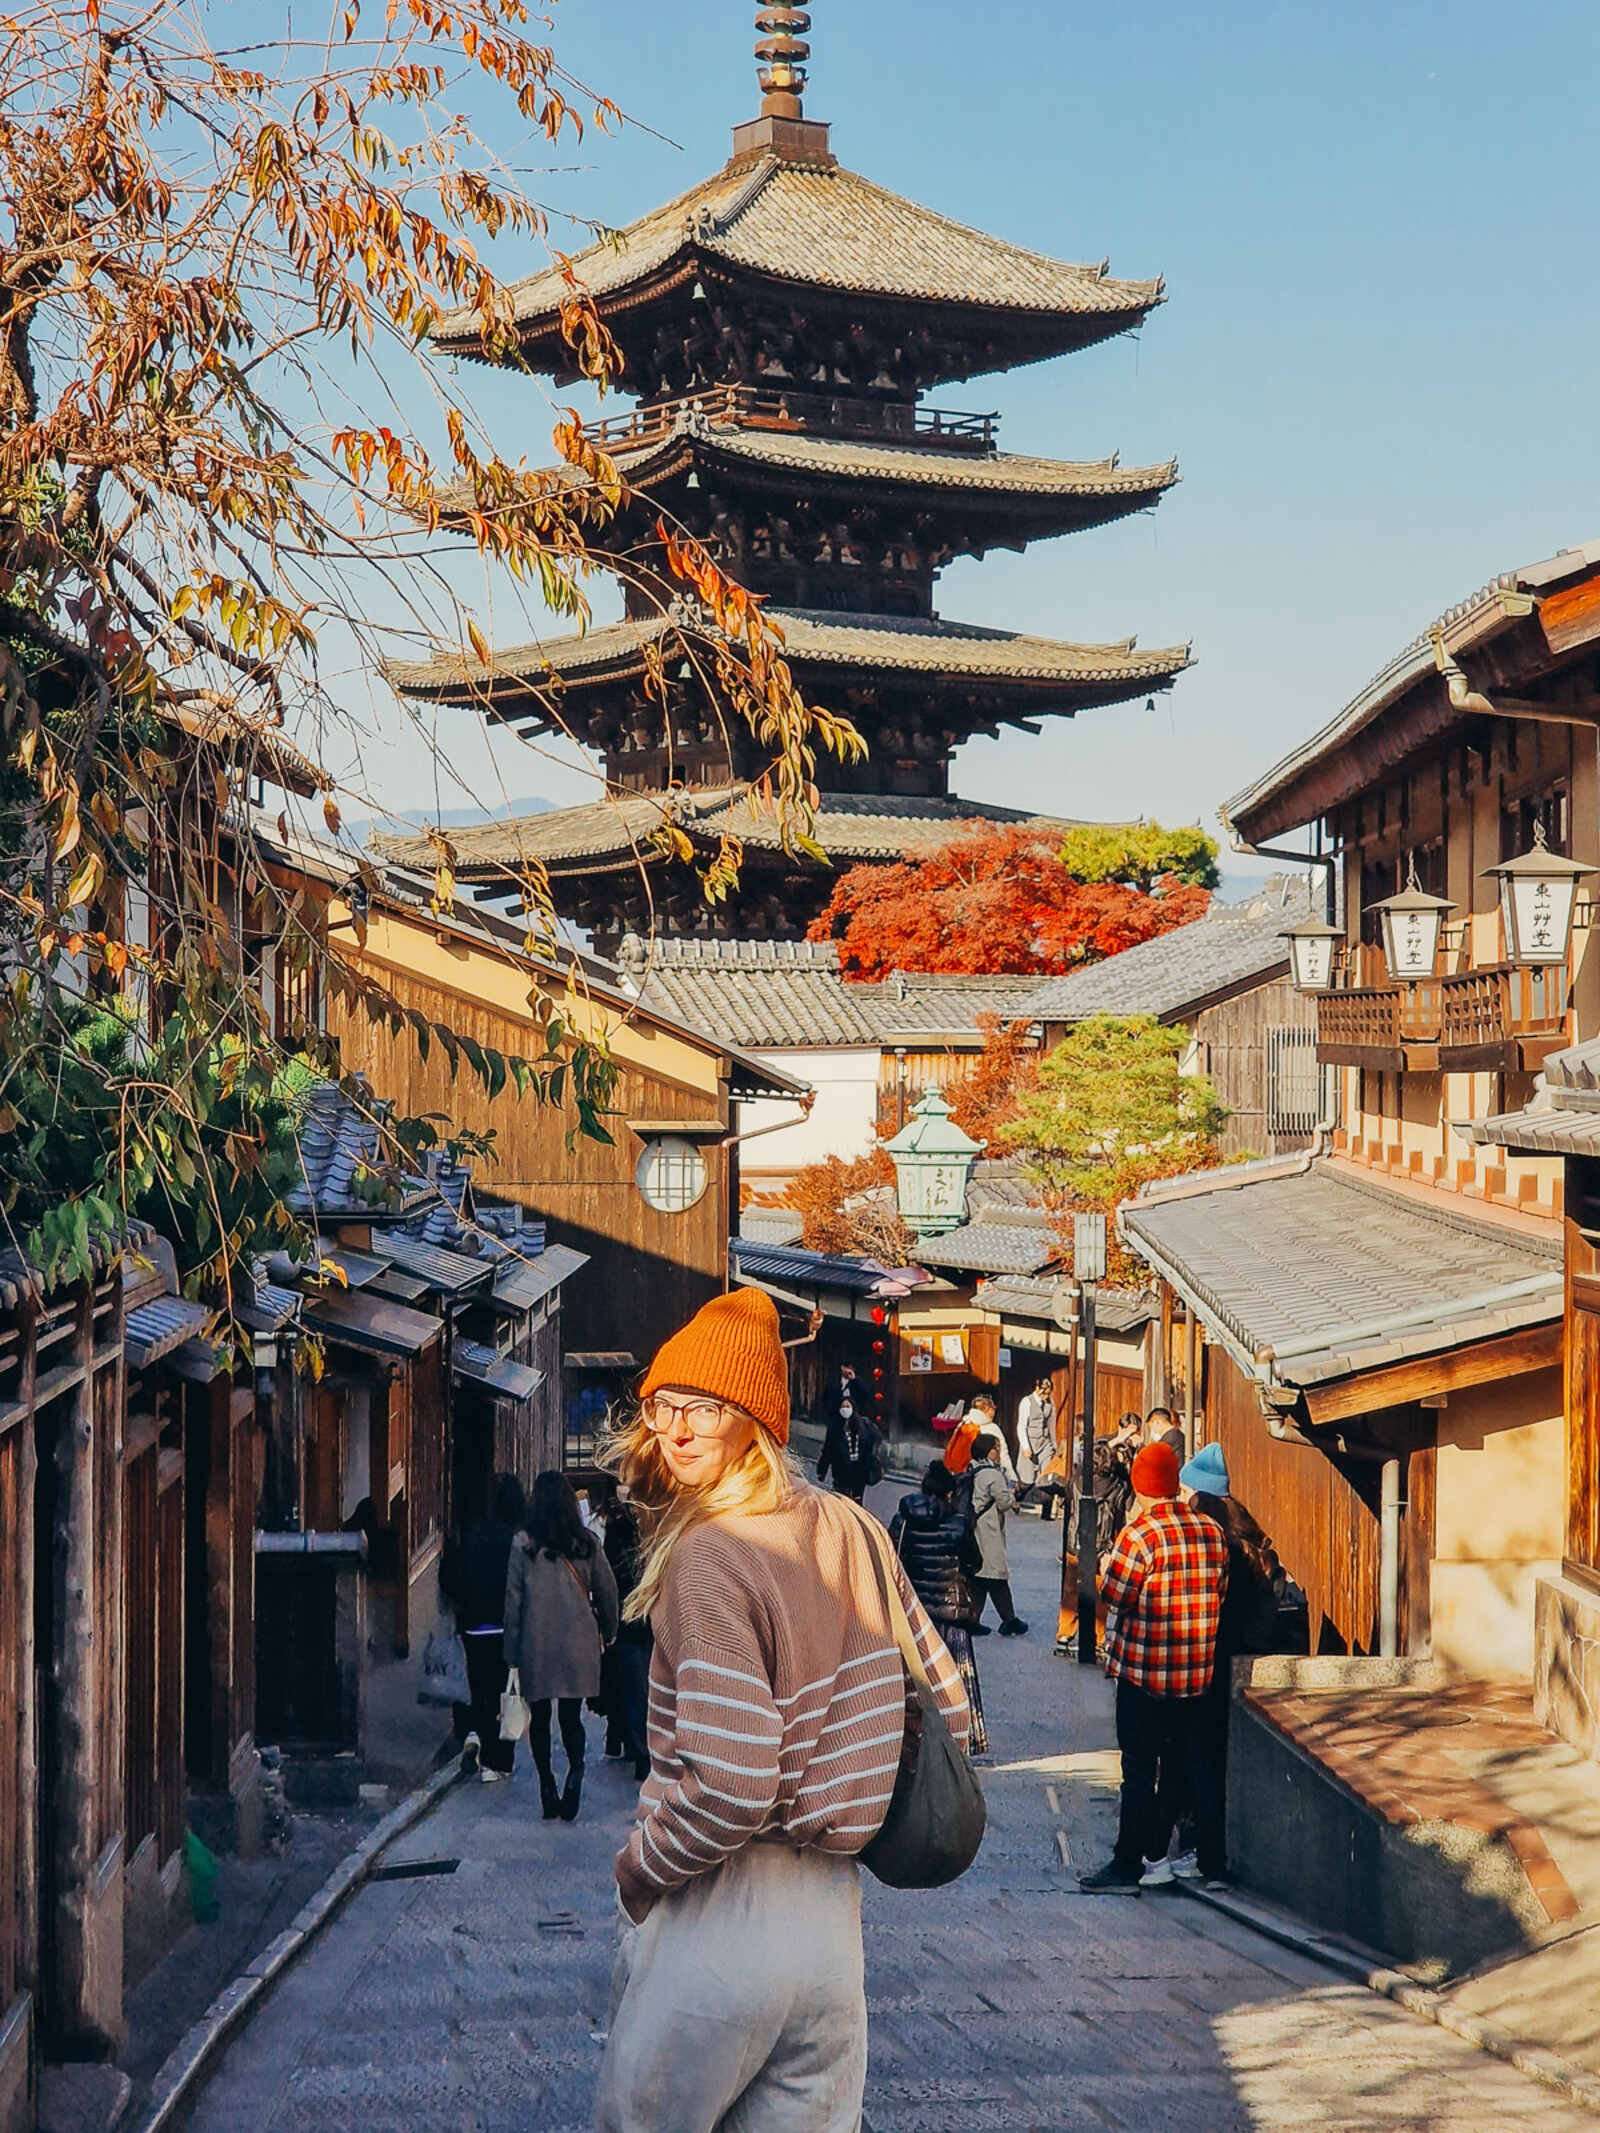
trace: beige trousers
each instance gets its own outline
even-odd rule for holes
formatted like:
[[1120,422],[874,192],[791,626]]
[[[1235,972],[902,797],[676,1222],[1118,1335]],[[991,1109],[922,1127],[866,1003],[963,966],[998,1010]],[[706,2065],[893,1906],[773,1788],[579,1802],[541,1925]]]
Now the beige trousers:
[[852,1859],[763,1842],[746,1846],[717,1870],[664,1897],[641,1926],[626,1933],[613,1980],[611,2019],[596,2116],[597,2133],[860,2133],[867,2052],[859,1873]]

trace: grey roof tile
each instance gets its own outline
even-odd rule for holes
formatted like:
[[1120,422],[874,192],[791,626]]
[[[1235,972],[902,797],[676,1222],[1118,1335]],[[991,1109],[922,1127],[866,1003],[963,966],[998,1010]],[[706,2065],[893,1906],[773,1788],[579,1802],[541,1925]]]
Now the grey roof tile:
[[843,978],[833,942],[661,941],[624,943],[622,962],[638,984],[642,1005],[746,1047],[880,1047],[934,1037],[980,1044],[979,1016],[1018,1019],[1038,980],[1010,975],[953,977],[898,972],[883,981],[857,982]]
[[[1161,282],[1113,280],[1101,265],[1064,263],[960,225],[837,164],[783,161],[768,155],[752,167],[724,169],[575,257],[569,266],[550,266],[512,286],[515,320],[529,326],[554,319],[570,298],[573,280],[598,299],[627,290],[695,254],[791,282],[872,296],[990,307],[1049,316],[1102,316],[1109,332],[1126,330],[1162,300]],[[466,310],[439,320],[432,337],[446,348],[472,353],[482,337],[476,313]]]
[[1322,1160],[1305,1170],[1261,1165],[1239,1177],[1216,1172],[1207,1186],[1128,1202],[1119,1218],[1133,1248],[1184,1292],[1216,1330],[1255,1359],[1259,1374],[1289,1386],[1307,1386],[1559,1317],[1562,1306],[1560,1241],[1480,1223],[1424,1205]]
[[[768,620],[782,628],[784,656],[796,669],[838,672],[854,670],[1089,689],[1102,701],[1107,688],[1132,696],[1167,685],[1191,663],[1189,646],[1138,649],[1132,640],[1087,645],[943,619],[805,610],[773,606],[763,610]],[[582,635],[541,641],[493,652],[487,661],[452,650],[425,661],[386,661],[384,672],[400,695],[432,701],[466,692],[482,698],[494,683],[518,683],[544,690],[555,678],[571,686],[593,677],[610,680],[645,671],[648,649],[662,640],[705,637],[706,629],[665,614],[598,625]]]
[[1263,982],[1287,969],[1290,956],[1281,932],[1305,916],[1320,915],[1319,888],[1313,889],[1300,877],[1286,876],[1272,882],[1244,903],[1214,904],[1205,917],[1041,986],[1028,1003],[1028,1012],[1041,1021],[1072,1022],[1094,1014],[1175,1018],[1203,1001],[1255,980]]
[[[642,862],[650,838],[667,823],[681,829],[704,850],[711,850],[725,833],[735,835],[751,850],[780,850],[779,830],[770,815],[746,805],[747,786],[736,784],[664,793],[627,793],[564,809],[449,831],[459,881],[503,880],[534,860],[553,869],[584,868],[597,858]],[[816,838],[837,862],[897,858],[939,848],[968,823],[1034,823],[1044,832],[1063,832],[1078,825],[1066,818],[1042,816],[958,798],[823,794],[817,817]],[[424,836],[384,835],[372,838],[373,847],[394,866],[424,868],[430,879],[437,859]]]
[[1537,1081],[1532,1102],[1518,1111],[1458,1123],[1456,1130],[1475,1143],[1531,1154],[1592,1156],[1600,1154],[1600,1039],[1592,1039],[1549,1056]]

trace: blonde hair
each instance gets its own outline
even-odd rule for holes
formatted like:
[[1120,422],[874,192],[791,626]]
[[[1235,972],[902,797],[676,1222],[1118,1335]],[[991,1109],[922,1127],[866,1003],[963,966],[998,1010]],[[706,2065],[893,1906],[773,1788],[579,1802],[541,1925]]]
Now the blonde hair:
[[614,1424],[598,1450],[597,1463],[624,1486],[640,1520],[640,1577],[622,1609],[625,1620],[646,1619],[659,1598],[672,1555],[683,1538],[697,1526],[722,1516],[763,1514],[783,1507],[803,1485],[786,1449],[758,1422],[747,1452],[713,1484],[704,1488],[687,1488],[673,1477],[662,1455],[658,1439],[636,1410],[630,1419]]

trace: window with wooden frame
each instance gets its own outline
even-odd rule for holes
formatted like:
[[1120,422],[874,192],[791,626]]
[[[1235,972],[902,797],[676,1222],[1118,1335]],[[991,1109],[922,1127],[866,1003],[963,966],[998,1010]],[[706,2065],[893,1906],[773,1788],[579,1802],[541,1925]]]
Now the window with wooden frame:
[[1500,812],[1499,835],[1499,859],[1503,863],[1533,848],[1540,828],[1550,851],[1570,857],[1571,816],[1570,789],[1565,779],[1543,789],[1504,799]]

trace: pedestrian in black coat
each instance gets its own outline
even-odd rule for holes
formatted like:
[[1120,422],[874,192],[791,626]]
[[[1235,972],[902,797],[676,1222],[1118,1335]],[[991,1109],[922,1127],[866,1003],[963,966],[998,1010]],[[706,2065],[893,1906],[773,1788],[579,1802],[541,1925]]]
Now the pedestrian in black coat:
[[[654,1639],[648,1620],[623,1620],[616,1640],[602,1658],[602,1691],[606,1720],[606,1757],[632,1760],[635,1778],[642,1782],[649,1773],[650,1762],[647,1741],[648,1678]],[[637,1584],[640,1573],[640,1531],[634,1507],[613,1492],[606,1509],[604,1550],[617,1584],[619,1604],[624,1604]]]
[[843,1397],[827,1423],[823,1449],[816,1471],[819,1482],[832,1475],[834,1489],[861,1503],[867,1487],[882,1478],[880,1440],[855,1400]]
[[453,1706],[456,1736],[463,1741],[463,1768],[478,1768],[485,1783],[509,1776],[514,1765],[515,1743],[500,1739],[499,1701],[508,1676],[503,1650],[504,1600],[511,1549],[527,1515],[523,1487],[513,1474],[495,1477],[488,1516],[474,1523],[460,1540],[447,1544],[440,1566],[440,1592],[453,1613],[464,1648],[471,1702]]
[[890,1528],[891,1538],[914,1590],[941,1634],[961,1674],[972,1711],[971,1753],[989,1752],[973,1639],[983,1604],[972,1578],[977,1562],[977,1545],[954,1477],[939,1460],[926,1469],[921,1490],[903,1497]]

